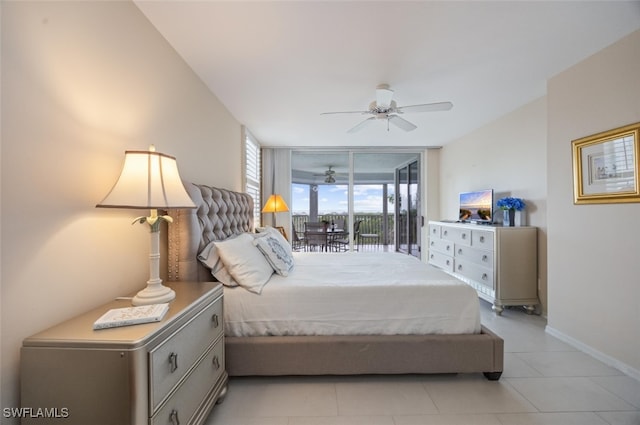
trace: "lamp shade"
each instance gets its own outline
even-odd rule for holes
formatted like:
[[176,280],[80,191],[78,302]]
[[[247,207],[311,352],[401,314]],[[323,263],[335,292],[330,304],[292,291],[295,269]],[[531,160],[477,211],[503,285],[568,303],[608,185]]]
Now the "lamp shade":
[[152,147],[149,151],[125,151],[125,160],[120,176],[107,196],[96,206],[107,208],[156,209],[179,208],[195,208],[195,205],[187,193],[184,187],[178,171],[177,163],[174,157],[154,151]]
[[283,199],[281,195],[277,194],[270,195],[263,208],[261,212],[264,213],[268,213],[285,212],[290,211],[286,203]]

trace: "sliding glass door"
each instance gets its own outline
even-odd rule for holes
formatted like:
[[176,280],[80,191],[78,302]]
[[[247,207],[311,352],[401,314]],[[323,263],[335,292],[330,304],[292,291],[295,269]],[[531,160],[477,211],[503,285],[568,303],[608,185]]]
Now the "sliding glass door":
[[396,170],[396,188],[397,200],[396,204],[397,234],[396,242],[398,251],[418,257],[420,257],[420,231],[421,225],[420,220],[422,216],[420,212],[419,167],[419,161],[414,160],[400,166]]
[[[299,232],[304,232],[304,221],[337,221],[344,222],[352,243],[349,248],[362,252],[379,250],[384,251],[397,251],[397,233],[402,230],[398,226],[398,214],[396,204],[401,197],[396,196],[398,186],[396,173],[398,168],[411,162],[418,164],[421,153],[414,151],[393,150],[349,149],[340,151],[328,150],[305,150],[293,151],[291,156],[292,172],[292,215],[294,228]],[[417,179],[414,184],[407,186],[407,190],[417,193]],[[411,253],[406,248],[403,252]],[[415,225],[416,216],[412,220]]]

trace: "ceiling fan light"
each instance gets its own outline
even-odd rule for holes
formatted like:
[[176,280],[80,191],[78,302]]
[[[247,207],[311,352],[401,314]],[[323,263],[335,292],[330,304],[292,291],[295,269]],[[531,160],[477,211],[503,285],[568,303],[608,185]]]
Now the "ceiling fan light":
[[390,108],[393,96],[393,91],[387,87],[383,87],[381,84],[376,90],[376,103],[378,108]]

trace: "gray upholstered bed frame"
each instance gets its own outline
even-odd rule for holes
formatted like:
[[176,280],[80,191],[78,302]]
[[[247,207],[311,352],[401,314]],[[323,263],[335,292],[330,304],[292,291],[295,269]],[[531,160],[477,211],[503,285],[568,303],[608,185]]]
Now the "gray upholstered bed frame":
[[[484,373],[487,379],[498,380],[503,370],[503,340],[483,326],[481,334],[455,335],[332,336],[301,336],[227,337],[225,341],[227,371],[230,376],[274,375],[331,375],[437,373]],[[209,281],[214,280],[209,271],[197,259],[197,255],[211,240],[221,240],[235,234],[250,231],[253,227],[253,202],[249,195],[211,187],[188,183],[184,185],[197,207],[195,210],[180,210],[170,211],[175,222],[169,226],[169,262],[168,267],[169,281]]]

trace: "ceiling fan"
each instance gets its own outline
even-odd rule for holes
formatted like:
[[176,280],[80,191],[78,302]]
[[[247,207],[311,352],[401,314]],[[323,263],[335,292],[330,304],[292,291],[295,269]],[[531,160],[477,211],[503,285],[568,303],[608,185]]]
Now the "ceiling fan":
[[335,177],[336,175],[336,171],[331,168],[334,166],[329,165],[327,170],[322,174],[318,174],[315,176],[324,176],[324,182],[329,184],[337,182],[336,181]]
[[320,115],[339,114],[350,114],[373,115],[347,131],[349,133],[354,133],[362,129],[375,120],[387,120],[387,130],[389,130],[389,123],[393,124],[401,129],[405,131],[412,131],[418,127],[398,115],[405,113],[423,112],[446,111],[450,110],[454,105],[450,102],[442,102],[413,105],[398,107],[393,99],[392,101],[394,91],[390,89],[388,84],[379,84],[376,89],[376,99],[370,103],[368,111],[360,111],[326,112]]

